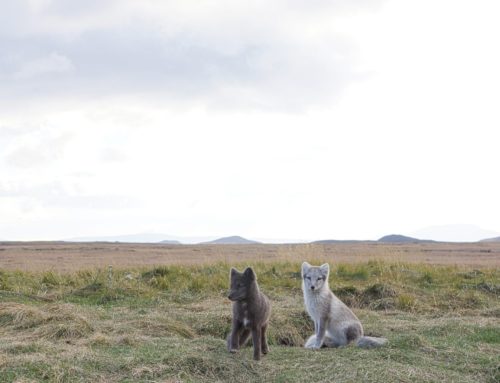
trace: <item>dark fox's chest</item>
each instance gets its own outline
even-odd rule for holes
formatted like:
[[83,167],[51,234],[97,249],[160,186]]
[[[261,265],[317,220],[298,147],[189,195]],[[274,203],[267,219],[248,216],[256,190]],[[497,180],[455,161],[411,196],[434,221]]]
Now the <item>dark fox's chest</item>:
[[238,321],[243,327],[250,328],[262,325],[268,322],[270,311],[270,306],[266,298],[262,294],[258,299],[248,302],[249,301],[244,301],[236,303],[234,310],[234,314]]
[[255,320],[254,315],[255,313],[252,312],[252,307],[247,304],[247,303],[243,302],[238,305],[238,313],[237,317],[239,322],[245,327],[251,327]]

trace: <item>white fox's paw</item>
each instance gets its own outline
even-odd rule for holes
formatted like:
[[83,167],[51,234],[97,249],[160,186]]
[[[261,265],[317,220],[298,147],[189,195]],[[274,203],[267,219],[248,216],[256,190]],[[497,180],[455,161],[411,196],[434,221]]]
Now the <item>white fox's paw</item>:
[[320,347],[317,347],[316,335],[312,335],[306,342],[304,346],[305,348],[312,349],[317,349]]
[[317,348],[316,344],[309,345],[307,344],[303,346],[308,349],[318,349],[318,346]]
[[308,348],[314,350],[320,350],[321,348],[321,344],[319,347],[316,343],[315,345],[313,345],[310,347]]

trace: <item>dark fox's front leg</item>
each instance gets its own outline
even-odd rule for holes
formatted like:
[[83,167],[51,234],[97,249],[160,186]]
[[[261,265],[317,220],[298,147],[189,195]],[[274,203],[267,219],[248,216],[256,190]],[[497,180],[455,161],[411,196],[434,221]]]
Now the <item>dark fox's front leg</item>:
[[261,335],[261,348],[262,354],[266,354],[269,352],[269,348],[267,342],[267,338],[266,334],[267,328],[268,325],[266,324],[262,326]]
[[246,328],[242,328],[239,334],[239,344],[240,348],[245,345],[245,344],[249,338],[251,333],[251,330]]
[[239,340],[240,336],[240,333],[242,329],[242,323],[237,320],[233,318],[232,327],[230,335],[228,339],[228,351],[232,353],[234,353],[238,351],[240,344]]
[[262,344],[262,330],[260,326],[259,326],[252,328],[252,336],[254,353],[253,358],[254,356],[254,360],[260,360]]

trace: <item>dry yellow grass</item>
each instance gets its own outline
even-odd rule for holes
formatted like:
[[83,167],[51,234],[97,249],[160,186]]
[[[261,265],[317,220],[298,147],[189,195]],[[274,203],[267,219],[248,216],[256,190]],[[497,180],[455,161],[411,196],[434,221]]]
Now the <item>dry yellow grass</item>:
[[222,262],[232,263],[289,261],[296,262],[306,259],[326,260],[337,263],[355,263],[373,260],[382,260],[392,262],[440,264],[445,265],[460,265],[476,267],[500,267],[500,243],[426,243],[404,244],[359,243],[313,244],[286,244],[280,245],[268,244],[246,245],[172,245],[150,244],[86,243],[35,242],[29,243],[5,243],[0,243],[0,269],[12,270],[35,271],[54,270],[63,272],[106,267],[110,265],[125,268],[153,265],[169,265],[176,264],[195,265]]

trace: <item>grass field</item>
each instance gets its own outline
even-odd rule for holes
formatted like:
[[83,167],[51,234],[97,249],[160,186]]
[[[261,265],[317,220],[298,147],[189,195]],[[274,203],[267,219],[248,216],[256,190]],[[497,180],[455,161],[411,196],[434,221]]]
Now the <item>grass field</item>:
[[[214,260],[207,259],[206,247],[189,247],[183,251],[199,254],[203,261],[196,266],[190,257],[184,265],[178,258],[165,264],[112,262],[114,268],[89,266],[83,253],[78,258],[73,253],[74,267],[46,267],[36,257],[50,250],[25,250],[25,257],[33,260],[17,268],[6,262],[0,264],[0,382],[219,382],[292,382],[309,380],[321,382],[500,382],[500,273],[497,247],[478,247],[476,260],[460,266],[451,264],[450,258],[477,249],[463,244],[463,251],[447,252],[445,262],[439,262],[443,248],[423,252],[422,245],[388,246],[376,248],[363,260],[360,248],[350,248],[352,262],[340,255],[347,248],[323,247],[291,249],[272,245],[267,257],[255,255],[254,247],[211,247]],[[365,350],[350,346],[338,349],[306,350],[300,346],[313,331],[312,323],[304,311],[301,289],[300,264],[303,259],[315,264],[328,260],[332,266],[330,285],[336,294],[352,307],[364,325],[366,334],[387,337],[390,344],[377,350]],[[273,313],[269,331],[271,352],[259,362],[253,362],[250,346],[235,355],[227,353],[224,339],[229,331],[231,306],[226,296],[230,266],[244,267],[248,265],[254,266],[262,289],[272,300]],[[67,244],[35,244],[33,248],[67,246]],[[130,250],[129,257],[140,259],[147,256]],[[0,252],[0,262],[10,257],[8,249]],[[227,259],[230,248],[241,252]],[[64,250],[54,250],[58,257],[64,257]],[[434,261],[419,260],[423,253]],[[489,263],[483,259],[494,254]]]
[[240,263],[291,261],[301,262],[306,259],[326,260],[331,262],[344,263],[366,262],[370,260],[383,260],[391,262],[422,263],[449,265],[464,265],[474,267],[500,267],[500,243],[397,243],[391,244],[372,242],[361,242],[326,244],[290,244],[276,245],[266,244],[244,245],[181,245],[149,244],[42,242],[0,242],[0,268],[11,270],[40,271],[48,270],[65,272],[112,265],[118,267],[138,267],[162,265],[188,265],[211,264],[215,262]]

